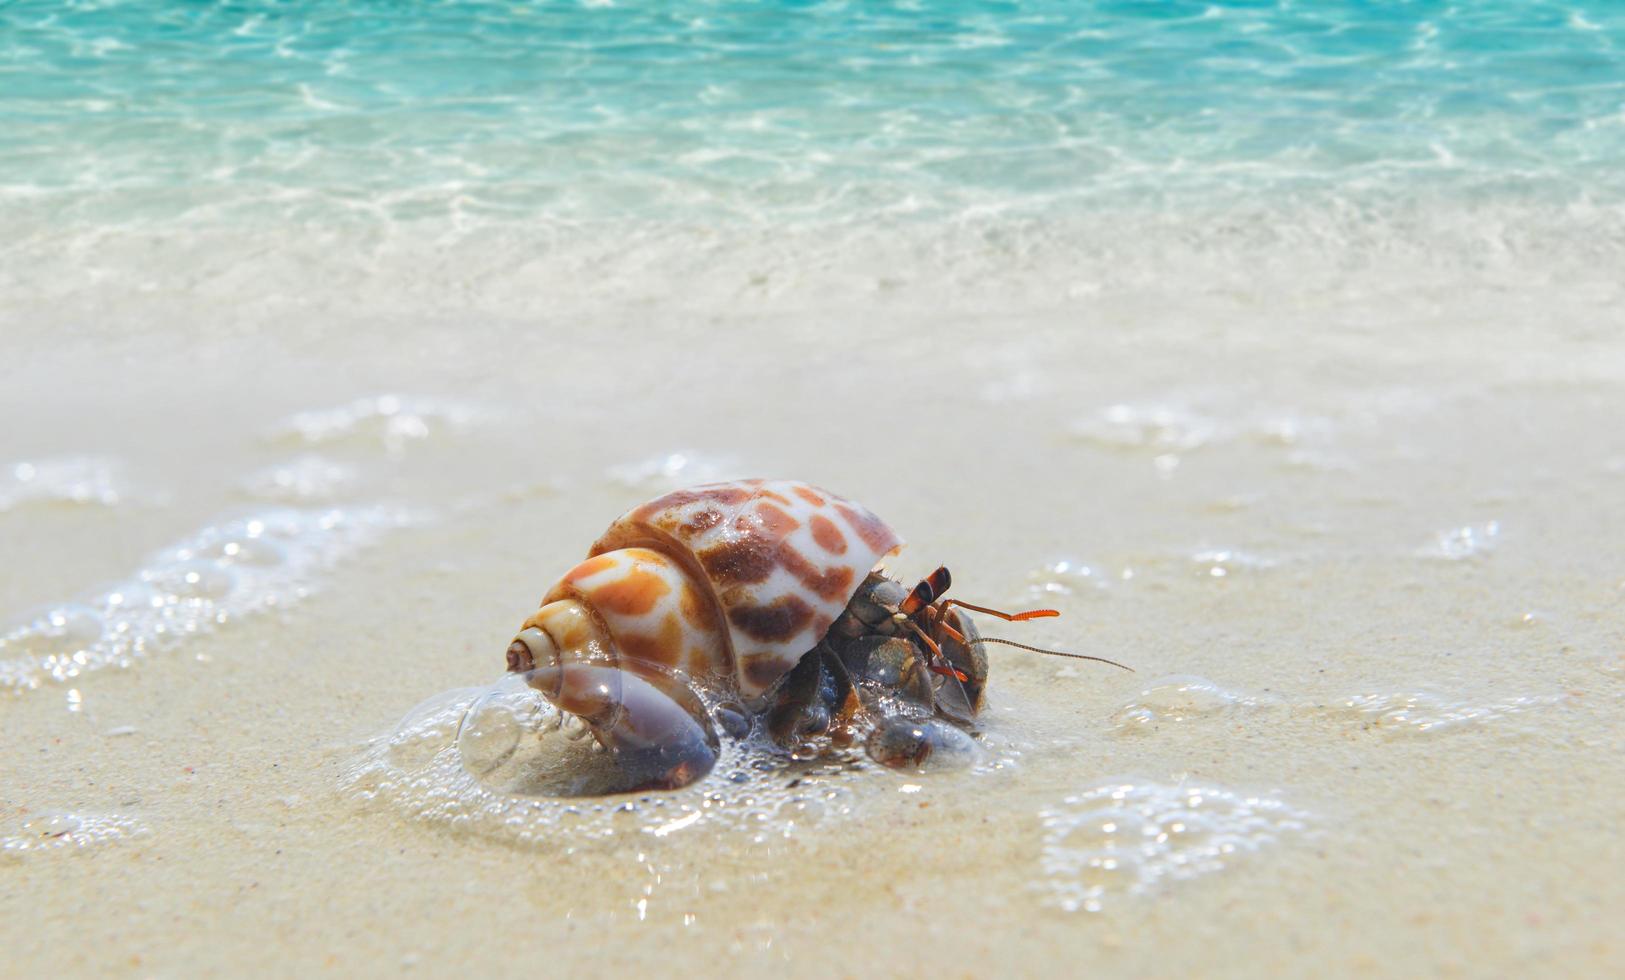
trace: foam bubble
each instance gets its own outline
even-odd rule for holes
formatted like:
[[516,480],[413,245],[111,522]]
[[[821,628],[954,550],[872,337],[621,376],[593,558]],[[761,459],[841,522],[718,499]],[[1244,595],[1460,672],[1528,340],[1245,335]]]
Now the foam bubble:
[[139,819],[127,815],[77,813],[61,811],[49,811],[30,816],[0,835],[0,856],[14,861],[99,847],[148,834],[150,829]]
[[1501,531],[1499,521],[1490,521],[1482,524],[1462,526],[1441,531],[1436,534],[1433,541],[1418,550],[1418,556],[1442,560],[1458,561],[1481,557],[1494,550]]
[[252,474],[241,483],[243,490],[251,496],[295,504],[329,501],[355,483],[357,472],[354,467],[312,454],[307,454]]
[[1113,714],[1111,719],[1114,729],[1121,734],[1151,731],[1162,724],[1177,724],[1192,720],[1216,717],[1266,704],[1263,700],[1225,688],[1208,679],[1193,675],[1171,675],[1152,682],[1131,701]]
[[1355,695],[1313,709],[1316,713],[1352,724],[1388,737],[1411,737],[1452,732],[1500,720],[1534,710],[1564,703],[1569,699],[1563,695],[1522,696],[1488,704],[1475,704],[1447,699],[1427,693],[1388,693]]
[[309,510],[279,509],[205,528],[188,540],[162,552],[131,577],[88,602],[59,605],[0,636],[0,688],[34,689],[49,681],[63,682],[106,667],[125,667],[155,651],[168,649],[193,636],[212,632],[229,621],[299,600],[316,586],[319,573],[371,541],[380,531],[406,523],[406,515],[390,508],[376,507],[356,510]]
[[589,735],[589,729],[579,718],[562,712],[528,686],[520,674],[508,674],[469,704],[454,739],[464,769],[497,795],[577,797],[608,795],[626,786],[611,757]]
[[0,479],[0,512],[27,504],[50,503],[110,506],[117,505],[125,495],[117,463],[107,458],[87,456],[69,456],[19,462],[8,468]]
[[1271,797],[1242,794],[1208,785],[1174,785],[1125,781],[1107,784],[1066,799],[1040,813],[1044,834],[1041,890],[1052,905],[1069,912],[1098,912],[1116,896],[1148,894],[1168,883],[1217,872],[1281,840],[1307,831],[1310,815]]
[[457,403],[390,394],[356,400],[335,408],[297,413],[273,428],[270,435],[275,440],[305,444],[346,444],[363,448],[380,448],[393,457],[403,455],[412,444],[424,441],[443,431],[465,429],[478,420],[480,413],[471,407]]
[[[345,770],[342,781],[347,792],[365,805],[385,807],[448,830],[501,840],[509,844],[571,848],[578,844],[627,834],[656,838],[727,828],[749,834],[755,841],[792,837],[808,827],[851,812],[854,802],[851,785],[840,777],[852,770],[876,768],[855,755],[804,763],[728,738],[710,775],[675,791],[603,797],[554,797],[513,792],[516,788],[539,789],[528,777],[516,783],[512,747],[536,726],[520,718],[516,731],[500,731],[486,718],[478,746],[459,739],[466,718],[494,689],[464,688],[434,696],[409,712],[391,734],[374,739]],[[590,757],[590,738],[577,741],[580,756]],[[563,762],[568,766],[580,764],[580,758]]]
[[[923,724],[936,738],[936,749],[924,766],[891,770],[867,758],[863,742],[844,749],[820,745],[813,754],[789,753],[771,744],[760,730],[744,738],[724,737],[713,770],[689,786],[667,792],[614,793],[622,775],[575,718],[557,711],[514,674],[489,687],[455,689],[430,698],[409,711],[391,733],[372,739],[343,772],[342,785],[362,805],[390,810],[445,829],[515,844],[566,848],[630,834],[643,839],[725,830],[756,842],[789,838],[853,814],[865,799],[921,792],[943,774],[967,771],[978,779],[1009,770],[1021,756],[1021,746],[995,733],[976,738],[935,719]],[[696,686],[694,693],[713,710],[721,704],[717,693]]]

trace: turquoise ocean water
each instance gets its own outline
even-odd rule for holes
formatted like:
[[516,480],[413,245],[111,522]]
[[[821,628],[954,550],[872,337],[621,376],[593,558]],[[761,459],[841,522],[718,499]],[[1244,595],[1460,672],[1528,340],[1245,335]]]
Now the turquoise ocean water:
[[768,228],[1083,218],[1103,209],[1165,214],[1243,206],[1350,208],[1395,212],[1440,202],[1578,209],[1604,216],[1613,235],[1625,197],[1625,3],[1603,0],[1101,2],[613,0],[534,2],[342,0],[6,0],[0,7],[0,216],[24,242],[72,228],[413,223],[575,228],[596,223]]
[[1625,185],[1625,3],[1565,2],[828,2],[191,2],[175,0],[14,0],[0,7],[0,191],[7,206],[39,198],[68,209],[129,208],[157,214],[198,207],[360,202],[382,192],[403,216],[461,207],[498,213],[817,216],[859,209],[942,214],[982,207],[1046,208],[1110,197],[1339,189],[1367,193],[1425,184],[1478,193],[1618,194]]

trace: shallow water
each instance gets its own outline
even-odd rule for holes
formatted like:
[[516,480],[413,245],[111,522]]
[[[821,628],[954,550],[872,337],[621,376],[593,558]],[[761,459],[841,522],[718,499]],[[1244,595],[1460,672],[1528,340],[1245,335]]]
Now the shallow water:
[[394,3],[180,5],[151,0],[11,3],[4,15],[11,38],[0,110],[20,122],[4,138],[7,199],[44,215],[90,220],[298,214],[527,220],[539,209],[557,223],[621,215],[641,220],[849,221],[859,214],[950,217],[985,211],[1043,213],[1084,200],[1193,200],[1268,187],[1281,194],[1343,189],[1368,198],[1438,186],[1479,194],[1510,190],[1572,201],[1622,189],[1616,163],[1625,139],[1618,89],[1625,14],[1605,2],[1212,3],[1170,2],[732,3],[728,2],[436,3],[405,17]]
[[[1625,795],[1624,345],[1621,22],[1606,3],[816,5],[352,5],[80,3],[0,9],[0,224],[0,555],[0,936],[11,972],[186,973],[706,969],[713,972],[1035,974],[1073,963],[1106,975],[1619,973]],[[1058,607],[1063,617],[983,631],[1128,662],[1137,673],[995,649],[980,756],[963,769],[900,775],[856,757],[794,762],[739,750],[685,791],[601,802],[507,798],[462,769],[454,738],[465,703],[500,674],[513,630],[615,514],[670,487],[742,474],[803,478],[862,500],[910,540],[894,571],[907,579],[945,562],[968,600]]]

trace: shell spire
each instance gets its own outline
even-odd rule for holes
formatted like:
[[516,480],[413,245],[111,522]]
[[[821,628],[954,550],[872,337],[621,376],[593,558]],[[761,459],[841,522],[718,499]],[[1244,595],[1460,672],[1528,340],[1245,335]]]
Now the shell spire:
[[637,507],[615,521],[591,549],[589,561],[623,549],[646,549],[669,557],[686,567],[695,582],[711,584],[710,595],[699,597],[726,627],[725,635],[740,693],[749,699],[761,695],[818,643],[869,571],[883,558],[900,550],[904,540],[872,512],[854,502],[799,481],[753,479],[697,486],[670,493]]

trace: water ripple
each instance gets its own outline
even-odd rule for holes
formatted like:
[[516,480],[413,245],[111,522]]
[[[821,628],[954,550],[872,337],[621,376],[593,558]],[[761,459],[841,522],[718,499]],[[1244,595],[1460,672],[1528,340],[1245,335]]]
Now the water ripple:
[[1339,187],[1382,202],[1398,187],[1423,186],[1465,193],[1551,191],[1572,202],[1625,193],[1619,52],[1625,45],[1625,15],[1603,3],[1491,2],[1455,5],[1373,5],[1344,0],[1311,5],[1143,4],[1033,0],[998,10],[973,2],[934,4],[929,13],[879,4],[546,3],[320,4],[270,1],[188,6],[150,0],[71,4],[18,0],[3,11],[8,43],[0,58],[0,217],[59,221],[87,214],[135,219],[261,207],[322,213],[369,200],[394,219],[595,218],[636,212],[669,220],[868,215],[966,217],[990,208],[1035,215],[1088,200],[1207,201],[1247,191],[1295,195]]

